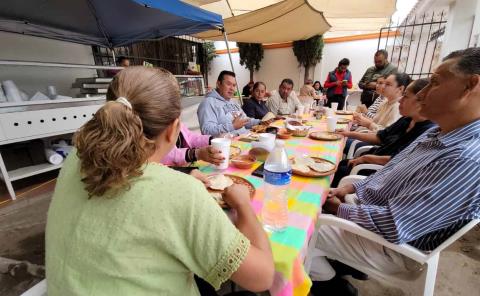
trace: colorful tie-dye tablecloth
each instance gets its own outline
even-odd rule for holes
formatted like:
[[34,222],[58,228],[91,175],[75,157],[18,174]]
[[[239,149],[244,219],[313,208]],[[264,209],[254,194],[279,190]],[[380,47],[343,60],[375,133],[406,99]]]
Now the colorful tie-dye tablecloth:
[[[285,231],[277,233],[268,233],[274,258],[276,272],[273,287],[269,290],[272,296],[308,295],[312,282],[304,270],[303,263],[309,240],[314,230],[316,220],[329,188],[330,177],[314,178],[301,177],[294,175],[288,193],[288,205],[289,213],[288,226]],[[285,141],[288,155],[305,155],[321,157],[331,161],[337,163],[341,157],[344,141],[321,141],[313,140],[307,137],[293,137]],[[261,220],[260,214],[263,203],[264,188],[262,179],[251,175],[254,169],[262,163],[258,162],[252,169],[242,170],[231,166],[221,173],[241,176],[251,182],[256,187],[256,193],[251,205]],[[326,131],[326,120],[312,120],[308,121],[313,125],[312,131]],[[233,145],[241,148],[243,154],[247,154],[252,144],[234,140]],[[203,165],[200,169],[205,173],[212,173],[217,172],[210,166]],[[283,122],[275,122],[273,126],[281,126]],[[339,128],[344,126],[338,124]]]

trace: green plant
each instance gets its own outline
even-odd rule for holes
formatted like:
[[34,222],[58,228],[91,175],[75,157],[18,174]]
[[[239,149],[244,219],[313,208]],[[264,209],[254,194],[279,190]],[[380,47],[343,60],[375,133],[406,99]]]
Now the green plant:
[[324,45],[323,36],[321,35],[316,35],[308,39],[296,41],[293,42],[293,51],[299,63],[299,66],[304,66],[305,70],[304,80],[308,80],[310,72],[310,68],[315,66],[322,58],[322,54]]
[[260,63],[264,56],[264,52],[262,44],[254,43],[237,43],[239,50],[240,60],[240,64],[244,66],[250,71],[250,81],[254,81],[253,78],[254,71],[258,71],[260,68]]
[[216,53],[216,49],[213,42],[204,42],[203,45],[205,56],[206,74],[208,74],[210,70],[210,65],[213,59],[217,57],[218,56]]

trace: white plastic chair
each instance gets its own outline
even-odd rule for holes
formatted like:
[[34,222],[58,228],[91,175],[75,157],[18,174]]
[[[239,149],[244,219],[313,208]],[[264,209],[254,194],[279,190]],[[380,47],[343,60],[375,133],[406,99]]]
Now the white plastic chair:
[[[377,279],[384,282],[387,285],[392,285],[400,288],[411,295],[433,296],[440,252],[450,245],[479,223],[479,220],[473,220],[468,223],[453,235],[432,251],[427,253],[417,249],[407,244],[401,244],[399,245],[388,242],[383,237],[365,229],[353,222],[332,215],[322,214],[318,218],[314,232],[308,246],[308,252],[304,264],[306,273],[309,273],[313,259],[318,256],[325,256],[340,261]],[[377,243],[401,254],[425,266],[418,277],[396,277],[393,275],[388,275],[379,270],[374,269],[348,261],[342,258],[338,258],[315,248],[316,241],[318,236],[318,231],[321,225],[331,225],[353,233]],[[364,179],[367,176],[354,175],[350,175],[343,178],[339,183],[339,187]],[[356,199],[356,194],[346,195],[345,199]]]
[[20,296],[47,296],[47,284],[46,279],[44,279],[36,284],[36,285],[32,287],[28,290],[21,294]]
[[342,110],[345,111],[347,111],[347,103],[350,95],[348,93],[345,99],[344,105]]
[[374,164],[369,164],[365,163],[367,164],[360,164],[353,167],[350,173],[350,175],[358,175],[358,173],[362,170],[375,170],[375,171],[379,170],[384,167],[382,165]]
[[[381,281],[388,285],[393,285],[402,289],[410,295],[415,295],[432,296],[434,291],[437,270],[440,252],[450,245],[475,226],[480,220],[473,220],[468,223],[434,250],[427,253],[417,249],[407,244],[396,245],[387,241],[382,237],[374,233],[363,228],[355,223],[332,215],[324,214],[319,217],[318,222],[319,225],[331,225],[356,234],[388,248],[409,258],[424,265],[420,275],[415,277],[396,277],[393,275],[387,275],[380,270],[376,270],[365,265],[359,264],[340,258],[336,257],[315,248],[310,256],[312,261],[314,257],[321,256],[325,256],[340,261]],[[311,261],[307,266],[311,267]]]
[[369,145],[360,147],[361,148],[356,149],[357,144],[361,143],[362,142],[358,140],[354,140],[351,144],[347,153],[346,158],[347,159],[352,159],[357,157],[374,147],[373,145]]

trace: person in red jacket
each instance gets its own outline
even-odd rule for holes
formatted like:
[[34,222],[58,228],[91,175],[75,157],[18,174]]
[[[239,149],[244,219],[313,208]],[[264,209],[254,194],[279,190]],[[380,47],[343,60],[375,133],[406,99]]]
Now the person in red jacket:
[[344,109],[345,99],[347,95],[347,89],[352,89],[352,77],[351,73],[348,69],[350,62],[347,58],[343,58],[339,63],[337,68],[333,71],[329,72],[326,80],[324,86],[327,90],[327,106],[331,108],[331,103],[338,102],[338,110]]

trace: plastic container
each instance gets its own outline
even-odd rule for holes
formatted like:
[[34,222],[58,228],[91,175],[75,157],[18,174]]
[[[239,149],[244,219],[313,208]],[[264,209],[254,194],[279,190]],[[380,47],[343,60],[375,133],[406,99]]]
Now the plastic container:
[[268,157],[264,165],[264,177],[265,185],[262,213],[262,220],[264,227],[267,231],[276,232],[284,231],[287,227],[288,223],[288,189],[291,181],[292,171],[288,157],[284,147],[284,141],[278,140],[275,143],[275,147]]

